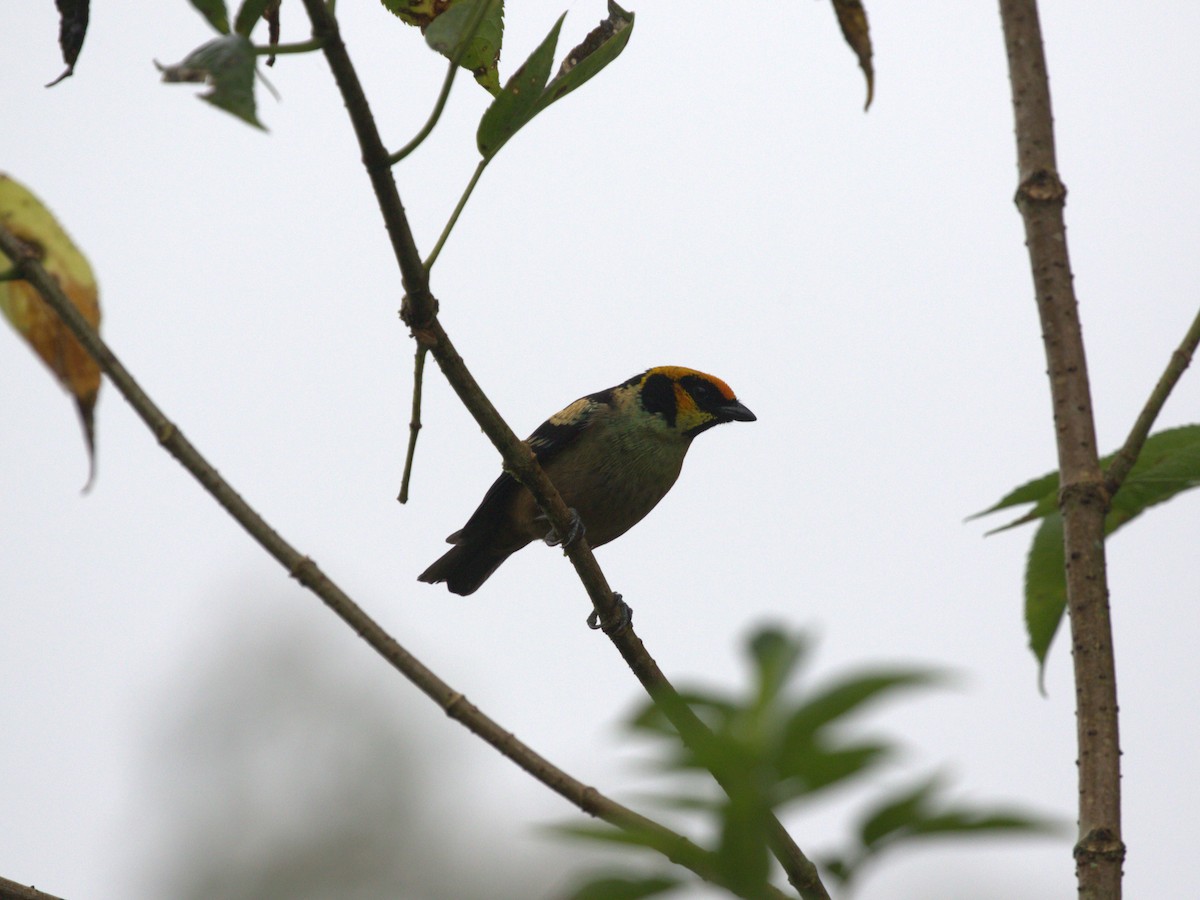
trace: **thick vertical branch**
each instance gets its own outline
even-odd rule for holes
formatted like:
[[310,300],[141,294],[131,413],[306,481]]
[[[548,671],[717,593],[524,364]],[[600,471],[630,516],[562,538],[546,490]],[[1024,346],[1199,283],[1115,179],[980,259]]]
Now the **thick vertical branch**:
[[1009,66],[1018,155],[1019,185],[1015,199],[1023,218],[1050,380],[1060,475],[1060,508],[1063,515],[1068,606],[1076,689],[1079,795],[1079,839],[1074,851],[1080,898],[1120,898],[1124,846],[1121,840],[1119,744],[1114,655],[1104,552],[1104,521],[1109,498],[1098,460],[1086,361],[1068,257],[1063,213],[1066,191],[1057,171],[1049,88],[1036,0],[999,0]]

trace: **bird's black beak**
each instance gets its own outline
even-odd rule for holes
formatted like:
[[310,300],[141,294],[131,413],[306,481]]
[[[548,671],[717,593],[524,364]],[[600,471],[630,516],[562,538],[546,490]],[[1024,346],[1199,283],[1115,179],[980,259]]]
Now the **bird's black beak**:
[[717,410],[718,414],[724,419],[730,421],[756,421],[757,416],[744,405],[735,399],[721,405]]

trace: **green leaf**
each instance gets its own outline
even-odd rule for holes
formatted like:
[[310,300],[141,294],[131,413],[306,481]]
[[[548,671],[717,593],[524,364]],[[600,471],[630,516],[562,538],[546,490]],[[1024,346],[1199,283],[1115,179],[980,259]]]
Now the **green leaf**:
[[[1190,425],[1157,433],[1148,438],[1133,468],[1113,498],[1106,522],[1106,531],[1111,533],[1152,506],[1167,501],[1182,492],[1200,486],[1200,425]],[[1112,457],[1105,460],[1106,467]]]
[[[1170,499],[1177,494],[1200,485],[1200,425],[1189,425],[1159,432],[1148,437],[1135,465],[1114,497],[1106,526],[1106,532],[1111,533],[1149,507]],[[1058,508],[1059,474],[1055,471],[1024,484],[1009,493],[994,505],[970,517],[974,519],[1000,510],[1030,503],[1035,504],[1032,510],[1019,518],[988,533],[996,533],[1054,513]],[[1100,460],[1101,467],[1106,470],[1117,454],[1113,452]]]
[[261,18],[264,11],[273,0],[243,0],[236,16],[234,27],[234,32],[248,38],[256,25]]
[[511,77],[483,115],[477,133],[477,146],[484,159],[491,159],[508,140],[536,114],[538,100],[548,80],[559,33],[566,14],[564,13],[557,21],[547,36],[526,61]]
[[759,703],[764,705],[773,701],[808,652],[809,645],[803,638],[791,638],[778,628],[764,628],[750,638],[749,649],[756,671],[759,688]]
[[239,34],[233,34],[211,41],[196,49],[177,66],[159,66],[163,81],[169,83],[206,83],[212,88],[208,92],[200,95],[202,99],[261,129],[263,125],[257,120],[253,88],[255,73],[255,58],[253,47],[247,38]]
[[638,877],[610,876],[596,879],[581,886],[566,896],[566,900],[637,900],[665,893],[683,884],[679,879],[666,876]]
[[485,161],[491,159],[514,134],[540,112],[590,79],[621,53],[631,36],[634,16],[610,1],[608,17],[568,54],[554,80],[549,80],[554,51],[563,19],[559,19],[547,37],[499,93],[482,118],[477,134],[477,145]]
[[776,805],[788,800],[805,797],[863,773],[894,755],[895,749],[890,743],[865,741],[833,748],[812,744],[787,742],[775,762],[781,780],[772,793]]
[[860,846],[855,853],[832,857],[837,867],[833,872],[844,884],[853,879],[867,861],[877,858],[885,850],[920,839],[936,836],[962,836],[987,832],[1002,832],[1056,834],[1062,830],[1058,824],[1046,818],[1011,811],[994,809],[975,809],[951,806],[939,809],[940,778],[932,777],[890,795],[874,806],[861,821],[858,838]]
[[[737,713],[738,707],[733,701],[717,694],[691,690],[679,691],[681,698],[710,729],[719,730],[725,727],[725,723]],[[633,729],[676,739],[678,738],[678,732],[659,706],[652,701],[646,701],[629,720],[629,726]]]
[[553,827],[549,829],[552,833],[569,838],[584,841],[640,847],[656,851],[669,857],[672,849],[672,840],[661,837],[655,832],[640,829],[633,825],[623,828],[599,824],[578,825],[572,824]]
[[[451,61],[458,53],[458,64],[472,73],[478,82],[494,96],[500,91],[497,63],[500,57],[503,34],[503,3],[499,0],[459,0],[431,21],[425,31],[426,44]],[[483,13],[467,46],[462,48],[480,3],[487,3],[487,8]]]
[[933,815],[914,825],[912,836],[964,835],[981,832],[1011,832],[1031,834],[1062,834],[1067,830],[1063,825],[1046,818],[1014,812],[989,812],[985,810],[952,810],[939,814]]
[[910,827],[921,820],[921,815],[933,793],[937,790],[940,781],[936,778],[930,778],[913,788],[902,792],[886,800],[864,819],[859,830],[859,839],[865,847],[872,848],[886,837],[904,828]]
[[[1058,509],[1058,472],[1053,472],[1018,487],[980,515],[1027,503],[1036,504],[1028,513],[989,534],[1039,519],[1043,521],[1035,535],[1027,561],[1025,583],[1025,620],[1031,648],[1039,665],[1039,689],[1044,692],[1044,669],[1049,648],[1061,622],[1067,603],[1062,519]],[[1105,533],[1111,534],[1152,507],[1200,485],[1200,425],[1188,425],[1154,434],[1147,439],[1135,465],[1113,498],[1105,522]],[[1116,453],[1103,457],[1101,464],[1107,470]]]
[[1045,663],[1049,648],[1062,620],[1067,600],[1062,517],[1056,512],[1043,519],[1033,539],[1027,561],[1025,581],[1025,621],[1031,649],[1038,663],[1038,676],[1039,690],[1044,694]]
[[197,9],[212,26],[216,30],[222,34],[228,34],[230,30],[227,10],[223,0],[190,0],[193,7]]
[[624,49],[632,34],[634,15],[608,0],[608,17],[589,33],[585,40],[567,55],[556,78],[552,81],[539,99],[535,113],[539,112],[591,79],[616,58]]
[[812,735],[835,720],[846,716],[868,702],[897,689],[935,684],[946,680],[946,675],[932,670],[896,669],[851,676],[835,682],[809,698],[794,712],[786,726],[788,734],[794,739]]
[[728,780],[725,788],[730,791],[730,800],[722,807],[721,822],[721,837],[716,856],[716,867],[731,890],[743,896],[753,896],[761,893],[766,886],[770,870],[770,852],[768,844],[768,818],[771,810],[762,792],[755,789],[751,772],[744,772],[746,782],[731,789]]

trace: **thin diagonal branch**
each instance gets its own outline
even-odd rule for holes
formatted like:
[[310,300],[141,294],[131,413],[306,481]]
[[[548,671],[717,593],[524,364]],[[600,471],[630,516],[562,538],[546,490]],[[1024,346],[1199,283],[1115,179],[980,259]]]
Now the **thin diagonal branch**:
[[[616,802],[559,769],[483,713],[407,651],[308,558],[289,544],[235,491],[148,396],[90,324],[83,317],[28,247],[0,224],[0,249],[72,332],[165,448],[208,492],[293,577],[322,600],[372,648],[457,721],[550,788],[586,813],[620,828],[651,834],[669,859],[688,868],[703,879],[728,887],[719,875],[712,854],[682,836]],[[47,897],[36,892],[10,896],[38,900]],[[782,899],[782,893],[770,888],[761,895]],[[0,878],[0,899],[7,885]]]
[[1110,496],[1116,493],[1135,464],[1143,446],[1158,415],[1174,387],[1190,364],[1200,341],[1200,313],[1197,313],[1180,346],[1172,354],[1164,371],[1135,422],[1124,444],[1105,472],[1107,487]]
[[28,886],[0,877],[0,900],[61,900],[57,897],[43,892],[31,886]]
[[[401,314],[419,343],[428,347],[453,389],[502,456],[506,469],[529,489],[538,506],[559,534],[571,533],[571,513],[525,443],[515,435],[476,382],[437,319],[437,303],[428,286],[428,269],[422,266],[369,104],[342,40],[335,19],[322,0],[302,0],[313,26],[313,38],[322,40],[324,52],[345,103],[402,274],[406,295]],[[610,637],[646,691],[663,709],[685,741],[708,729],[680,697],[630,627],[621,632],[610,628]],[[814,864],[806,857],[777,819],[771,825],[772,851],[804,900],[829,900]],[[602,623],[617,623],[621,617],[617,602],[584,537],[566,549]]]
[[1063,517],[1067,591],[1076,695],[1078,753],[1079,837],[1075,850],[1078,895],[1085,900],[1117,900],[1121,894],[1121,868],[1125,849],[1121,839],[1120,796],[1120,759],[1114,653],[1104,548],[1104,521],[1110,497],[1099,465],[1085,355],[1067,248],[1064,217],[1066,190],[1057,171],[1049,87],[1036,0],[999,0],[1009,68],[1018,155],[1019,184],[1015,200],[1023,218],[1049,375],[1060,470],[1059,506]]

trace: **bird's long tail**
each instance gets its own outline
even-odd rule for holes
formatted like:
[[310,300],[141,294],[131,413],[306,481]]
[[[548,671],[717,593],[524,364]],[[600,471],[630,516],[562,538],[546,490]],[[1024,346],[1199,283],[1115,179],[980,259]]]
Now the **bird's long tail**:
[[476,542],[463,542],[456,545],[431,565],[418,577],[419,581],[431,584],[445,582],[452,593],[464,596],[471,594],[480,587],[513,551],[504,551]]

